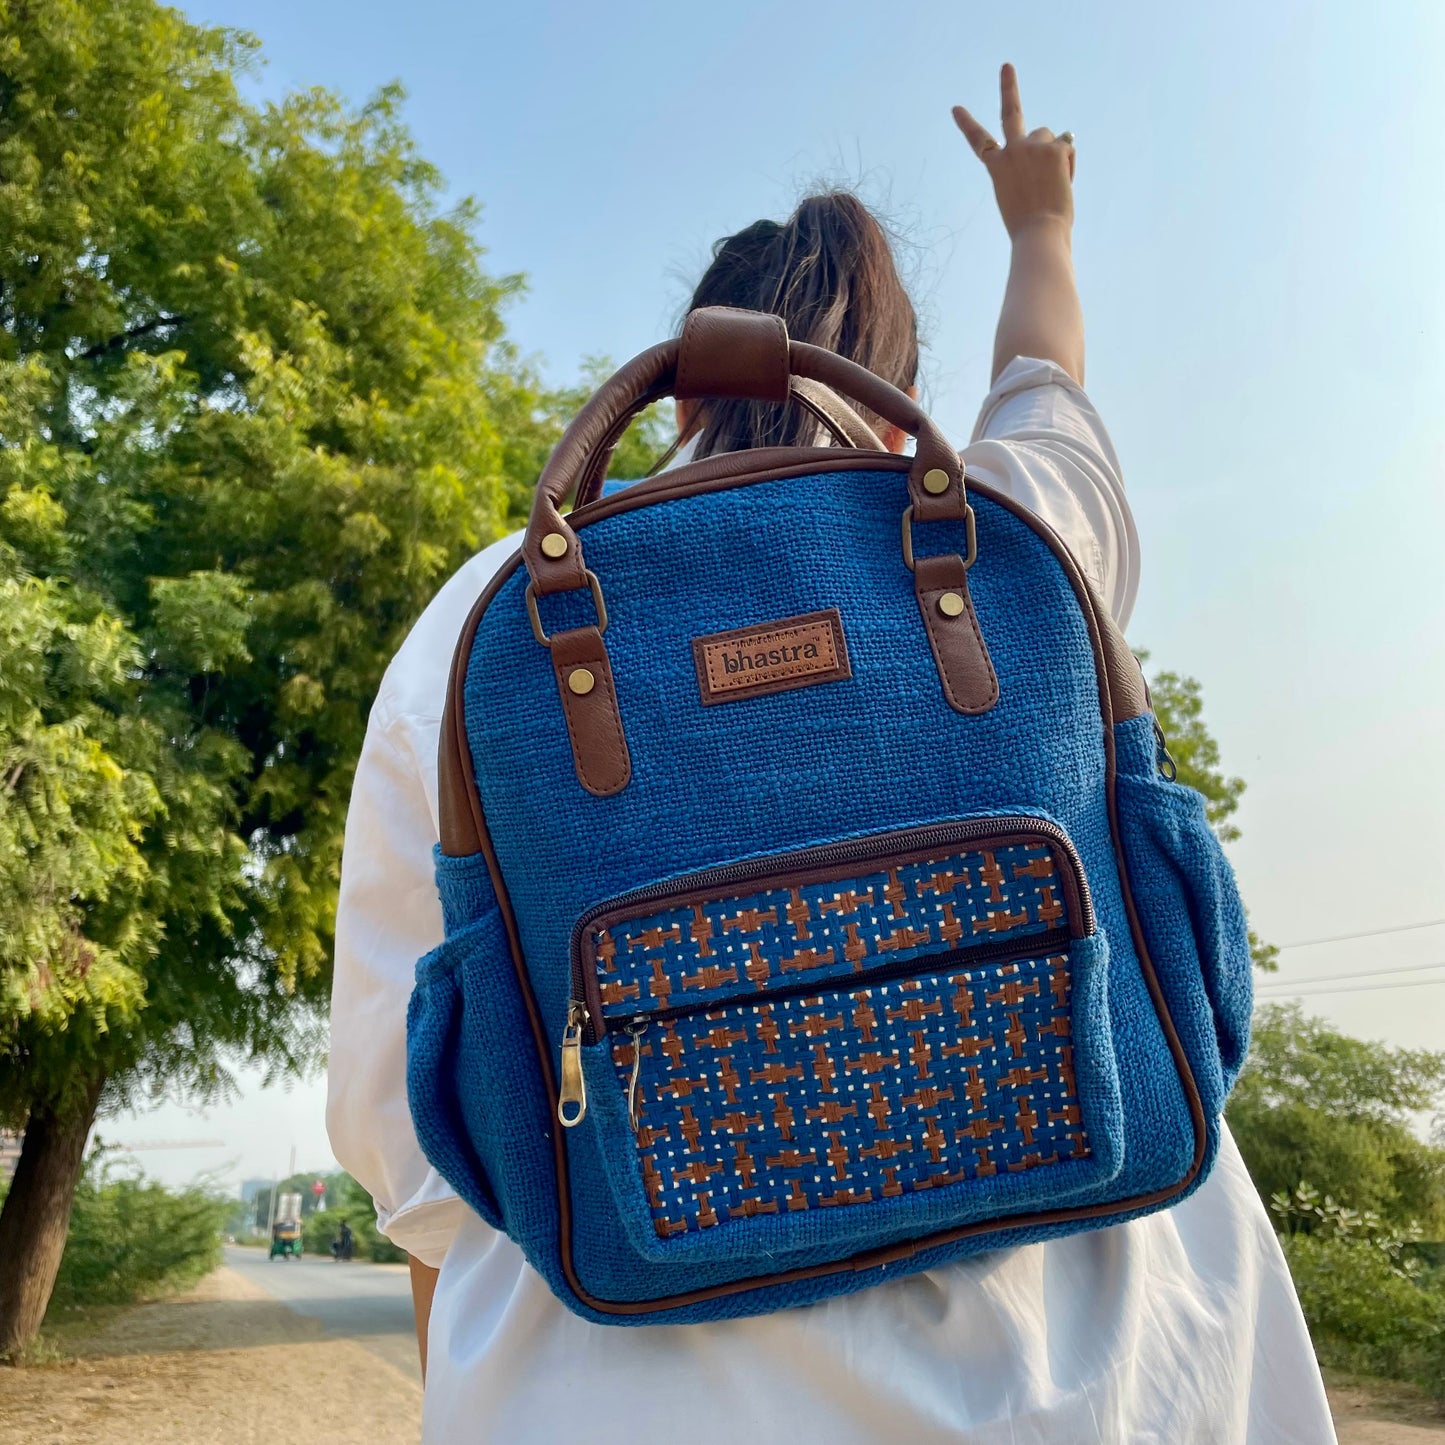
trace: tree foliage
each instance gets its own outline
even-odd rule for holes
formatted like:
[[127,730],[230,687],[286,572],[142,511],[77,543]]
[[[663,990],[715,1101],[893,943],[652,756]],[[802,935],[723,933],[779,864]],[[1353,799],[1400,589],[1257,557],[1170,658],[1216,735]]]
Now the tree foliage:
[[[484,271],[474,204],[444,205],[442,182],[405,131],[394,86],[357,109],[318,89],[254,105],[237,88],[258,52],[246,35],[194,25],[154,0],[0,0],[0,1124],[30,1124],[27,1149],[66,1147],[66,1163],[20,1171],[44,1195],[0,1212],[0,1344],[24,1343],[60,1255],[47,1221],[65,1216],[101,1084],[114,1105],[144,1090],[222,1091],[237,1056],[292,1071],[319,1057],[345,806],[371,700],[387,661],[422,608],[457,564],[524,512],[535,477],[577,395],[551,392],[507,340],[501,313],[521,282]],[[619,464],[638,468],[658,429],[654,420],[625,438]]]
[[318,90],[253,107],[236,90],[256,51],[246,36],[192,25],[152,0],[29,0],[0,5],[0,755],[0,1117],[19,1123],[37,1099],[60,1100],[82,1075],[218,1086],[221,1046],[293,1066],[316,1050],[319,1015],[296,1006],[324,998],[344,807],[371,697],[391,651],[449,570],[496,532],[527,473],[508,473],[508,447],[524,447],[531,468],[557,428],[555,403],[506,347],[500,310],[519,282],[482,271],[472,204],[443,208],[440,180],[405,133],[394,88],[357,110]]
[[[1239,836],[1237,827],[1231,821],[1247,784],[1241,779],[1224,773],[1219,745],[1203,720],[1203,691],[1199,680],[1171,671],[1160,671],[1150,678],[1150,699],[1181,782],[1198,790],[1205,797],[1207,817],[1222,841],[1231,842]],[[1147,661],[1149,653],[1140,652],[1141,663]]]
[[1303,1181],[1351,1210],[1376,1212],[1386,1223],[1401,1230],[1417,1222],[1431,1239],[1445,1236],[1445,1151],[1422,1140],[1411,1126],[1415,1116],[1437,1107],[1445,1086],[1445,1053],[1398,1048],[1353,1038],[1304,1013],[1297,1004],[1267,1004],[1255,1013],[1249,1058],[1227,1108],[1228,1121],[1258,1189],[1265,1198],[1290,1193]]
[[1282,1242],[1321,1363],[1341,1369],[1412,1380],[1445,1402],[1445,1279],[1423,1259],[1417,1249],[1422,1231],[1417,1223],[1402,1228],[1389,1225],[1375,1211],[1351,1209],[1304,1183],[1274,1196],[1270,1205],[1283,1231]]

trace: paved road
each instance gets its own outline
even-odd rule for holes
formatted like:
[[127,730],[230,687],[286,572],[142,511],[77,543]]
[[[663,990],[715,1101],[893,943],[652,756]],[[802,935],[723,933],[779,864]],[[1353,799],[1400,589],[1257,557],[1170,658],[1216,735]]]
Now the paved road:
[[270,1260],[262,1249],[230,1246],[225,1249],[225,1264],[298,1313],[318,1319],[331,1335],[354,1339],[419,1383],[420,1377],[408,1272],[405,1265],[376,1265],[355,1261],[340,1265],[329,1258],[310,1257]]

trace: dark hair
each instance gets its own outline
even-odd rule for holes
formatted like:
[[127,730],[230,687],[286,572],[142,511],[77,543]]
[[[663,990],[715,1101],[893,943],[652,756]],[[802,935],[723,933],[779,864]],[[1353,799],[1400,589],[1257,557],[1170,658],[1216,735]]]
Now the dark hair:
[[[884,228],[856,196],[840,190],[806,197],[784,224],[763,219],[716,243],[712,261],[693,294],[688,311],[714,304],[772,313],[784,318],[790,336],[840,353],[903,389],[915,383],[919,359],[916,313],[901,281]],[[779,406],[749,401],[717,400],[701,404],[702,430],[697,457],[760,446],[807,443],[816,432],[817,422],[797,405]]]

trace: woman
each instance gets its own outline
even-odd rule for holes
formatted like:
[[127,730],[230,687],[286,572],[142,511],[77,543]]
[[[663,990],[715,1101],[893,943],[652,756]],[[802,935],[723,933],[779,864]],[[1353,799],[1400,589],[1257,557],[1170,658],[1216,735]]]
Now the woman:
[[[424,1369],[429,1358],[424,1428],[427,1441],[774,1441],[1329,1441],[1333,1433],[1307,1336],[1276,1240],[1231,1141],[1202,1190],[1174,1210],[1106,1230],[984,1256],[803,1309],[716,1324],[626,1330],[592,1325],[565,1311],[514,1245],[470,1214],[425,1162],[412,1134],[403,1081],[405,1015],[414,961],[442,938],[430,856],[437,839],[436,744],[448,663],[467,608],[518,540],[510,537],[481,553],[443,588],[391,665],[374,709],[350,807],[338,929],[329,1123],[337,1156],[376,1196],[380,1227],[411,1254]],[[954,119],[991,176],[1013,254],[994,350],[994,382],[965,458],[970,472],[1040,512],[1068,543],[1122,625],[1136,593],[1138,547],[1111,442],[1083,390],[1083,331],[1071,259],[1072,139],[1024,127],[1013,69],[1004,67],[1002,144],[959,107]],[[719,244],[692,306],[726,304],[781,314],[792,336],[837,350],[916,393],[916,323],[881,229],[855,198],[837,194],[809,198],[784,225],[762,221]],[[802,410],[713,402],[677,407],[690,455],[816,440],[817,423]],[[903,435],[870,417],[886,446],[901,450]]]

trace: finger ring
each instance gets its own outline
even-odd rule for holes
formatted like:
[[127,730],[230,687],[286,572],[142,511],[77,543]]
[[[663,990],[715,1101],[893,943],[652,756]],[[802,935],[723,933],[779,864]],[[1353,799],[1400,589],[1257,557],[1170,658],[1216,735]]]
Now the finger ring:
[[1075,142],[1075,136],[1073,132],[1065,130],[1058,135],[1056,139],[1072,146]]
[[991,139],[980,147],[977,152],[980,157],[989,153],[993,150],[1001,148],[997,142]]

